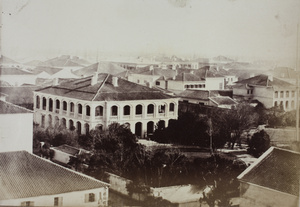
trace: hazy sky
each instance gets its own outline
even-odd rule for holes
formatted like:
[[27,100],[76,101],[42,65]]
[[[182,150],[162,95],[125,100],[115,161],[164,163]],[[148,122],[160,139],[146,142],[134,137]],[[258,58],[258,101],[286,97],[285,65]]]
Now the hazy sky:
[[300,0],[177,0],[94,0],[2,0],[2,53],[10,57],[26,58],[45,57],[54,57],[61,54],[95,55],[97,51],[101,53],[162,53],[168,55],[177,55],[192,54],[208,56],[221,55],[252,57],[260,58],[269,57],[280,58],[295,57],[296,49],[297,24],[300,18]]

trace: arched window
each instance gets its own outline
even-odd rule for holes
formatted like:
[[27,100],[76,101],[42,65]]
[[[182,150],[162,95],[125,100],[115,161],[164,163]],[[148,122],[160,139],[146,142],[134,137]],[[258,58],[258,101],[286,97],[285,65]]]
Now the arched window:
[[72,131],[75,129],[73,120],[70,119],[69,122],[69,129]]
[[275,98],[278,98],[278,91],[275,91]]
[[36,96],[36,108],[38,108],[39,110],[40,106],[40,97],[38,96]]
[[174,112],[175,108],[175,104],[174,103],[170,103],[170,107],[169,110],[170,112]]
[[63,118],[61,120],[61,126],[64,128],[66,128],[66,120],[67,119]]
[[72,101],[70,104],[70,112],[74,112],[74,103]]
[[165,113],[165,105],[159,105],[159,109],[158,107],[159,110],[159,113]]
[[86,123],[85,126],[85,134],[88,135],[90,130],[89,128],[89,124]]
[[53,101],[50,97],[49,102],[49,111],[53,111]]
[[78,114],[82,114],[82,105],[80,104],[78,104]]
[[60,109],[60,101],[58,100],[56,100],[56,109]]
[[123,110],[123,114],[126,115],[130,115],[130,107],[131,106],[128,105],[124,106]]
[[274,104],[275,107],[279,106],[278,105],[277,101],[275,101]]
[[118,114],[118,107],[116,106],[112,106],[111,109],[111,115],[113,116],[117,116]]
[[90,116],[90,106],[87,105],[86,108],[86,116]]
[[291,108],[294,109],[295,109],[295,104],[293,100],[291,103]]
[[289,108],[288,105],[288,101],[286,101],[285,108],[288,109]]
[[97,106],[95,109],[95,115],[98,116],[103,116],[103,107],[101,106]]
[[76,126],[77,130],[77,133],[80,134],[81,134],[81,123],[79,122],[77,122],[77,128]]
[[46,110],[47,101],[45,97],[44,96],[42,100],[44,101],[42,101],[43,107],[42,106],[43,110]]
[[154,105],[153,104],[149,104],[147,107],[147,114],[153,114],[154,112]]
[[286,96],[288,99],[289,95],[289,91],[286,91]]
[[66,111],[67,109],[67,102],[65,101],[63,101],[63,110]]
[[136,108],[136,115],[138,115],[142,114],[142,105],[137,105]]

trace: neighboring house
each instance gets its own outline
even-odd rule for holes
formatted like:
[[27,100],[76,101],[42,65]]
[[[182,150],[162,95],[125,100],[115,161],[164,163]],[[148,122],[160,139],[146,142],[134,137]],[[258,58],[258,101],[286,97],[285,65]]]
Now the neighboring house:
[[75,157],[83,153],[89,153],[89,151],[82,149],[76,148],[65,144],[57,147],[54,147],[50,148],[54,151],[54,155],[53,160],[64,164],[68,164],[70,160],[70,157]]
[[79,133],[87,134],[91,129],[98,128],[107,128],[111,123],[116,122],[128,125],[133,133],[140,137],[144,137],[148,134],[153,133],[155,124],[159,121],[163,121],[167,127],[169,119],[177,119],[178,115],[178,98],[165,94],[158,90],[130,82],[108,74],[95,74],[94,76],[62,82],[61,84],[55,83],[51,86],[36,90],[34,93],[34,121],[44,127],[62,125],[68,128],[75,127]]
[[37,156],[24,151],[16,151],[14,152],[5,152],[0,154],[0,205],[7,206],[93,206],[95,207],[108,205],[108,190],[109,184],[100,181],[88,176],[63,167]]
[[295,69],[287,67],[277,67],[272,70],[267,71],[266,74],[267,75],[272,75],[272,76],[285,81],[295,84],[296,83],[296,79],[300,73],[295,70]]
[[6,101],[19,106],[26,108],[30,110],[33,110],[33,91],[39,88],[38,86],[21,86],[17,87],[0,87],[0,92],[7,94]]
[[178,94],[177,96],[180,97],[180,101],[182,101],[186,103],[192,103],[202,105],[213,106],[223,108],[233,108],[231,107],[235,105],[238,103],[231,98],[233,92],[229,91],[216,91],[200,90],[196,90],[188,89]]
[[259,75],[257,76],[240,81],[236,82],[236,85],[233,86],[233,98],[241,99],[246,100],[257,100],[263,104],[267,108],[276,107],[280,107],[287,111],[290,110],[294,110],[296,105],[296,89],[295,85],[271,76],[263,75]]
[[[54,67],[58,68],[71,69],[75,70],[83,67],[82,61],[78,61],[82,59],[80,59],[77,57],[72,57],[69,55],[61,55],[63,56],[53,58],[43,62],[43,63],[40,64],[40,66]],[[86,61],[82,60],[86,63],[88,62]]]
[[299,192],[300,184],[299,180],[300,174],[300,153],[283,149],[271,147],[256,161],[241,174],[238,177],[240,184],[240,207],[281,207],[297,207],[300,205],[299,200]]
[[23,84],[30,84],[34,85],[35,84],[36,76],[32,73],[19,69],[21,68],[13,67],[8,67],[0,66],[0,80],[8,83],[13,86],[19,86]]
[[10,103],[5,101],[5,95],[1,92],[0,109],[0,152],[13,151],[21,150],[25,150],[32,153],[33,131],[32,122],[33,124],[33,112],[24,108]]
[[58,68],[46,66],[39,66],[32,69],[32,73],[35,74],[37,78],[47,79],[51,79],[52,75],[56,74],[57,73],[63,69],[59,68]]
[[106,73],[114,75],[125,71],[127,70],[121,67],[116,64],[109,62],[99,62],[94,64],[93,64],[75,71],[73,73],[79,77],[87,77],[95,74],[96,73]]

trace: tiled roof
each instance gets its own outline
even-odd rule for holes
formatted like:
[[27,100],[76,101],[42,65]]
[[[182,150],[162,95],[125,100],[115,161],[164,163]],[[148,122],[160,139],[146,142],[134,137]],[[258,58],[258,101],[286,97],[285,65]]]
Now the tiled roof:
[[300,157],[299,153],[282,149],[271,147],[268,151],[263,154],[259,159],[242,173],[238,178],[242,181],[250,183],[272,189],[293,195],[299,196],[299,189]]
[[73,98],[84,100],[95,101],[108,101],[137,100],[163,99],[170,98],[170,96],[164,94],[158,90],[127,81],[120,78],[118,80],[118,87],[113,86],[112,81],[112,75],[102,73],[98,75],[98,80],[95,85],[91,85],[92,76],[84,78],[62,82],[60,85],[55,86],[51,86],[37,90],[39,92],[43,92],[43,93]]
[[277,67],[276,69],[275,67],[273,71],[269,71],[273,74],[274,77],[281,78],[285,78],[294,79],[300,74],[298,73],[294,70],[294,69],[286,67]]
[[71,66],[75,67],[79,67],[83,66],[75,62],[71,59],[70,60],[70,56],[60,56],[62,57],[57,57],[46,61],[41,64],[43,66],[60,67],[71,67]]
[[209,96],[209,91],[205,90],[186,90],[178,94],[179,97],[188,98],[197,99],[208,100]]
[[0,75],[33,75],[33,74],[26,71],[22,70],[18,68],[10,67],[12,68],[4,67],[0,66]]
[[35,74],[38,74],[44,71],[50,75],[52,75],[62,70],[61,68],[50,67],[48,66],[39,66],[35,68],[34,68],[32,72]]
[[211,100],[215,103],[219,105],[233,105],[238,103],[234,101],[234,100],[229,97],[224,97],[220,96],[218,97],[211,97],[210,100]]
[[21,198],[34,197],[45,195],[52,195],[70,192],[101,188],[109,185],[90,177],[65,168],[25,151],[17,151],[15,152],[10,152],[0,153],[0,162],[1,166],[0,171],[0,181],[1,185],[0,192],[0,200],[4,200]]
[[103,73],[108,73],[113,75],[118,74],[127,70],[121,67],[116,64],[109,62],[98,62],[100,63],[96,63],[83,68],[75,71],[73,73],[78,76],[88,76],[93,75],[96,73],[94,72]]
[[267,75],[259,75],[257,76],[243,80],[236,82],[238,84],[246,84],[251,85],[264,86],[268,86],[285,87],[293,87],[293,84],[287,82],[274,77],[273,76],[273,81],[269,80]]
[[11,114],[28,113],[33,113],[33,112],[29,110],[19,106],[13,104],[5,101],[0,100],[0,114]]
[[183,73],[178,74],[175,78],[176,81],[201,81],[201,80],[198,76],[194,74],[188,73],[183,72]]
[[[33,104],[33,91],[39,88],[40,87],[35,86],[32,86],[28,87],[0,87],[0,92],[7,94],[8,96],[6,99],[8,102],[19,105],[22,104]],[[52,84],[52,81],[51,82]]]

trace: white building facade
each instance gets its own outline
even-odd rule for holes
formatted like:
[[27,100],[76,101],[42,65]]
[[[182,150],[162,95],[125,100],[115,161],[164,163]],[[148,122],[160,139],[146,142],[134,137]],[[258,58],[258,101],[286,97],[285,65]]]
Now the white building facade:
[[[104,129],[114,122],[128,125],[133,133],[140,137],[144,137],[154,132],[155,125],[160,121],[164,122],[167,127],[169,119],[177,119],[178,115],[178,98],[172,97],[153,89],[138,85],[125,80],[118,79],[110,75],[105,81],[101,80],[98,84],[99,89],[93,85],[89,86],[85,85],[86,89],[84,92],[81,91],[77,93],[72,89],[74,93],[70,96],[70,94],[62,95],[59,90],[66,90],[65,86],[55,86],[48,88],[38,90],[34,92],[34,121],[43,127],[56,126],[61,125],[69,129],[76,128],[78,133],[85,134],[94,128]],[[75,84],[81,81],[89,83],[93,78],[89,77],[69,82]],[[95,97],[88,100],[81,98],[85,96]],[[113,78],[118,85],[112,85]],[[125,87],[129,87],[132,89],[127,91]],[[87,90],[91,86],[91,91]]]

